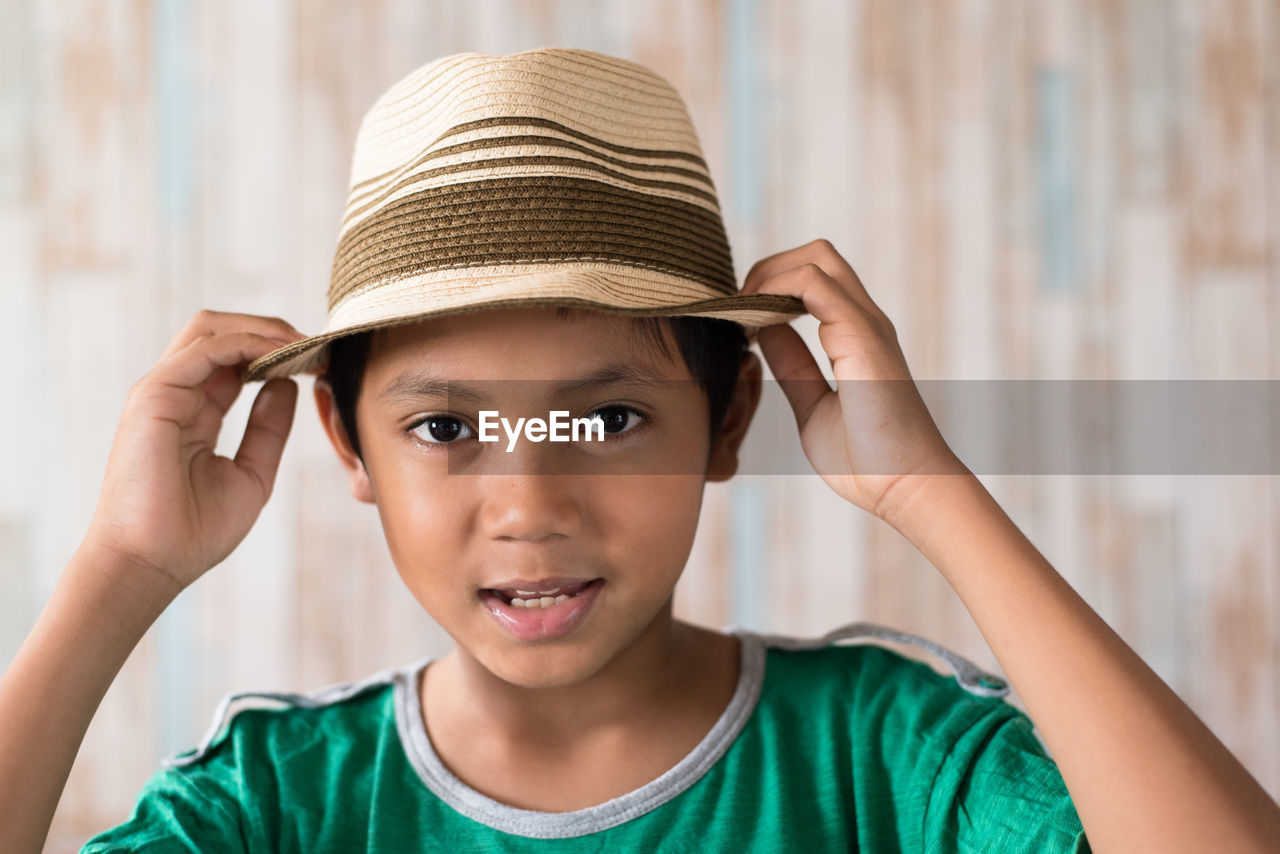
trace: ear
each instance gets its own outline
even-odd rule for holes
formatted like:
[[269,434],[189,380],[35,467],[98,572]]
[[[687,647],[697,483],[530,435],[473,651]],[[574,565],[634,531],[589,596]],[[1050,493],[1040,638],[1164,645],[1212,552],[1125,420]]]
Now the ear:
[[319,376],[314,383],[314,395],[321,422],[343,465],[347,470],[350,478],[352,495],[358,500],[372,505],[376,503],[371,481],[359,456],[355,453],[337,410],[329,380]]
[[752,352],[748,352],[741,363],[737,382],[721,427],[711,447],[708,459],[707,480],[713,482],[726,481],[735,474],[738,466],[738,451],[759,403],[762,385],[762,368],[759,358]]

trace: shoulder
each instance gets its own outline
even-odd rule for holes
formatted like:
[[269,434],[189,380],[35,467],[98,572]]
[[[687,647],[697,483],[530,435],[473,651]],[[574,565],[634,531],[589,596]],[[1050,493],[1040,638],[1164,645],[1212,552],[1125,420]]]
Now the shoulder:
[[[751,635],[766,657],[763,726],[800,742],[798,752],[820,755],[833,750],[847,757],[851,785],[868,803],[893,803],[892,822],[903,840],[930,840],[931,850],[1088,850],[1079,821],[1062,778],[1025,712],[1004,699],[1011,690],[1005,678],[926,638],[871,623],[853,623],[818,638]],[[923,649],[950,671],[950,675],[875,641],[910,643]],[[1018,838],[1000,836],[1005,827],[1019,827]]]
[[[844,625],[820,637],[804,638],[781,635],[750,634],[749,639],[763,647],[770,702],[792,703],[811,708],[816,704],[844,710],[849,724],[865,733],[951,743],[983,719],[1002,719],[1025,716],[1020,709],[1004,700],[1011,690],[1005,677],[984,669],[962,655],[930,639],[874,623],[861,622]],[[885,642],[912,644],[924,650],[949,673],[886,646]]]
[[[275,840],[313,825],[339,804],[350,806],[361,790],[361,775],[376,776],[384,770],[378,760],[369,761],[370,744],[396,725],[392,703],[395,687],[425,664],[427,660],[378,672],[359,680],[334,684],[306,694],[249,690],[225,695],[217,706],[206,734],[197,747],[166,758],[138,794],[134,810],[126,821],[95,836],[81,850],[86,853],[130,850],[219,851],[271,850]],[[353,752],[362,755],[359,762],[349,761]]]
[[[806,638],[783,635],[745,633],[768,652],[770,661],[789,674],[796,673],[873,680],[880,684],[886,680],[911,686],[954,689],[975,697],[990,698],[1005,697],[1009,692],[1009,685],[1002,676],[983,669],[967,658],[928,638],[874,623],[858,622],[842,626],[820,637]],[[878,644],[883,642],[912,644],[924,650],[951,670],[951,675],[944,675],[925,663]]]
[[395,684],[408,678],[424,664],[426,660],[382,670],[360,679],[335,683],[307,693],[268,691],[243,691],[226,694],[215,708],[205,735],[197,746],[165,758],[162,763],[166,770],[194,770],[196,766],[221,761],[257,760],[286,757],[320,741],[336,744],[371,733],[385,723],[390,712]]

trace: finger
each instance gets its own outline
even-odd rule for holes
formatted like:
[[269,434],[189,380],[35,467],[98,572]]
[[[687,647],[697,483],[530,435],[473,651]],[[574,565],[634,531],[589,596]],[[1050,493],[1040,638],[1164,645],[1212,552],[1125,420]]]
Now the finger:
[[278,341],[252,332],[230,332],[199,337],[167,359],[163,359],[145,379],[167,385],[196,389],[208,382],[219,368],[225,366],[240,367],[265,354],[279,348]]
[[243,388],[243,384],[236,369],[231,366],[224,366],[217,369],[210,380],[204,384],[203,390],[221,414],[225,416]]
[[888,317],[872,299],[857,274],[852,267],[827,239],[817,239],[807,244],[769,256],[757,262],[748,273],[743,285],[742,293],[756,293],[764,280],[805,263],[815,263],[865,310],[887,324]]
[[191,342],[200,337],[237,331],[252,332],[281,341],[282,345],[308,337],[281,318],[242,313],[224,312],[207,309],[202,309],[194,315],[188,323],[170,343],[161,358],[167,357],[187,347]]
[[289,379],[276,378],[264,384],[254,401],[243,437],[234,459],[237,466],[254,477],[262,488],[264,502],[271,494],[279,464],[294,417],[297,394],[297,384]]
[[741,293],[745,294],[757,292],[759,285],[765,280],[784,271],[799,266],[804,263],[817,263],[812,243],[769,255],[757,261],[748,272],[744,280]]
[[798,332],[786,323],[760,329],[758,342],[772,372],[782,389],[794,413],[798,424],[803,427],[813,409],[822,398],[832,390],[811,352]]
[[834,279],[818,266],[810,262],[800,265],[763,280],[756,287],[756,293],[769,293],[794,296],[802,300],[808,312],[822,324],[857,322],[861,324],[872,322],[872,316],[855,301]]

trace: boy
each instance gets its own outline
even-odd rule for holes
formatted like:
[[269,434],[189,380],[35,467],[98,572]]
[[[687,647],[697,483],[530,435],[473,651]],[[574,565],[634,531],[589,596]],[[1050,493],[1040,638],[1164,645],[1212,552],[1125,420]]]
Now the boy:
[[[1223,746],[1043,560],[945,444],[913,384],[892,326],[832,244],[820,240],[756,263],[739,291],[724,285],[727,251],[707,176],[671,91],[640,66],[585,51],[545,49],[502,57],[462,54],[427,65],[385,94],[364,122],[330,292],[330,329],[308,338],[279,319],[201,311],[130,394],[90,530],[0,687],[0,845],[6,851],[38,851],[87,721],[130,649],[174,596],[235,549],[268,498],[291,423],[297,387],[286,375],[325,366],[315,385],[316,406],[358,500],[376,503],[396,568],[413,594],[456,642],[451,652],[307,695],[272,695],[280,708],[217,713],[210,736],[149,781],[130,820],[88,842],[85,851],[716,850],[1265,850],[1280,837],[1280,810]],[[671,619],[672,591],[690,551],[704,483],[729,478],[760,395],[761,363],[744,346],[749,325],[794,410],[807,458],[840,496],[896,527],[939,568],[973,615],[1063,768],[1060,777],[996,678],[918,637],[953,666],[956,681],[883,648],[829,644],[840,636],[907,637],[860,624],[814,642],[702,629]],[[552,444],[527,431],[507,448],[479,442],[481,411],[528,419],[561,410],[599,424],[601,440]],[[235,461],[212,456],[221,418],[238,392],[244,378],[266,378]],[[840,387],[831,391],[801,338],[783,322],[799,306],[814,315]]]

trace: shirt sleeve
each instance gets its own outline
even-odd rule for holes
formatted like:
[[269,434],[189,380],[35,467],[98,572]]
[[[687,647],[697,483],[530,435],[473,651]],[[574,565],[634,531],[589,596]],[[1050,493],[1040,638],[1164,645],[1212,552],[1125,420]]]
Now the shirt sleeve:
[[104,831],[89,839],[80,850],[80,854],[117,854],[121,852],[142,852],[146,854],[192,854],[199,852],[216,852],[230,854],[247,851],[236,804],[222,794],[212,779],[172,769],[165,769],[155,773],[145,784],[139,794],[132,814],[124,823]]
[[1091,852],[1073,802],[1057,767],[1035,735],[1030,718],[1018,708],[1004,702],[994,704],[960,735],[933,774],[924,822],[924,836],[930,852]]

